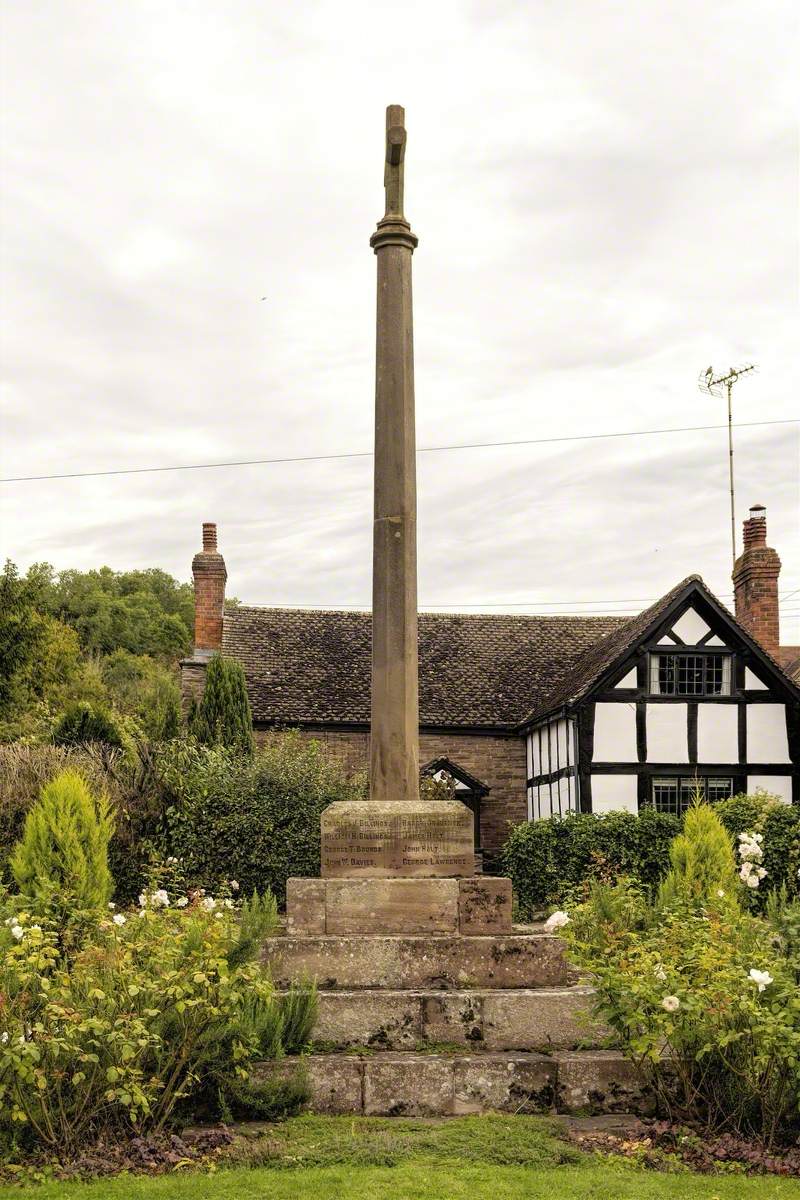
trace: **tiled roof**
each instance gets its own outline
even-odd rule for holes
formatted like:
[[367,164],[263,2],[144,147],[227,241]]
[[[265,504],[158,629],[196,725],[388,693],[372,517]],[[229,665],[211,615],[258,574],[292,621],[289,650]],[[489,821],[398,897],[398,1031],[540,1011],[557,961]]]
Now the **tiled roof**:
[[617,659],[625,655],[681,594],[686,589],[695,582],[707,591],[700,575],[691,575],[683,580],[657,602],[637,616],[628,620],[592,645],[561,678],[549,692],[538,700],[524,716],[525,721],[558,709],[584,696]]
[[795,681],[800,683],[800,646],[780,646],[778,653],[778,657],[785,674]]
[[[423,726],[507,728],[515,726],[556,689],[590,648],[605,643],[642,619],[614,617],[419,614],[420,721]],[[245,668],[254,718],[257,722],[298,723],[369,723],[371,614],[340,611],[239,607],[225,612],[222,652],[240,660]]]

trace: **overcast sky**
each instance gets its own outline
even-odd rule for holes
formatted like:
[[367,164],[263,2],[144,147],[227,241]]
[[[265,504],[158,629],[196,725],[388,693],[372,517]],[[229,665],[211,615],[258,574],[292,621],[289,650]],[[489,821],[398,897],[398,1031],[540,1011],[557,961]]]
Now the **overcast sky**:
[[[761,370],[734,390],[736,421],[784,421],[798,416],[796,26],[791,0],[621,0],[559,0],[372,3],[257,0],[5,0],[2,6],[3,477],[369,450],[372,442],[375,262],[367,240],[381,214],[385,104],[406,105],[406,211],[421,241],[414,258],[417,433],[420,447],[722,423],[726,405],[697,391],[699,371],[756,361]],[[726,432],[718,431],[421,454],[418,461],[420,605],[530,605],[531,611],[635,611],[694,571],[726,600],[730,586]],[[63,568],[159,566],[185,580],[204,520],[217,521],[232,593],[251,604],[368,604],[371,536],[371,459],[359,459],[0,485],[0,552],[24,567],[39,559]],[[782,593],[800,588],[797,424],[736,430],[737,525],[755,501],[767,505],[770,541],[783,557]],[[782,642],[800,641],[800,589],[783,609]]]

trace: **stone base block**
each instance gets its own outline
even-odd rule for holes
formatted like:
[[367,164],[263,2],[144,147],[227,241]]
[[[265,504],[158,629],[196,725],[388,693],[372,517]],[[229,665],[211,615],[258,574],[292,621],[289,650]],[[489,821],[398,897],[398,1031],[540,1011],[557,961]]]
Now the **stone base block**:
[[546,933],[514,933],[504,936],[422,935],[402,936],[278,936],[265,939],[262,956],[278,987],[288,987],[291,982],[306,978],[315,979],[321,989],[440,989],[497,988],[506,989],[565,986],[574,980],[574,973],[566,963],[562,941]]
[[654,1096],[644,1085],[632,1063],[615,1051],[591,1050],[555,1055],[558,1066],[558,1084],[557,1103],[560,1111],[585,1114],[635,1112],[641,1115],[649,1115],[655,1111]]
[[299,1067],[305,1071],[311,1094],[309,1109],[321,1113],[425,1117],[503,1112],[592,1111],[598,1113],[625,1111],[646,1115],[652,1111],[652,1098],[638,1081],[629,1063],[617,1052],[566,1053],[551,1056],[517,1052],[458,1055],[399,1053],[378,1053],[370,1055],[312,1055],[301,1060],[288,1057],[279,1064],[265,1064],[263,1069],[292,1075]]
[[457,933],[476,935],[511,933],[512,892],[510,879],[479,876],[470,878],[289,879],[287,885],[286,929],[292,936],[406,934],[434,934]]
[[344,1049],[359,1046],[389,1050],[409,1050],[423,1043],[460,1045],[486,1049],[537,1051],[572,1048],[589,1035],[598,1040],[605,1032],[588,1024],[588,1010],[592,994],[589,988],[441,992],[373,990],[351,991],[322,991],[318,993],[318,1016],[313,1032],[314,1041],[328,1048]]

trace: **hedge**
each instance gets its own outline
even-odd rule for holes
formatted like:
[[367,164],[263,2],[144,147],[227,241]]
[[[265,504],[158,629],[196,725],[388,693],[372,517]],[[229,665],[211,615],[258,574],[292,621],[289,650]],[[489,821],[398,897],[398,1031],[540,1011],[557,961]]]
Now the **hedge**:
[[[682,828],[681,818],[645,807],[640,813],[576,814],[523,823],[513,828],[500,856],[499,871],[512,879],[520,918],[529,919],[549,906],[564,904],[585,896],[589,879],[612,881],[625,874],[648,888],[655,888],[669,865],[668,848],[672,839]],[[792,895],[800,892],[797,873],[800,868],[800,809],[783,804],[762,792],[752,796],[738,796],[714,806],[733,839],[742,831],[760,831],[764,837],[764,860],[768,885],[752,901],[763,905],[768,890],[785,884]]]

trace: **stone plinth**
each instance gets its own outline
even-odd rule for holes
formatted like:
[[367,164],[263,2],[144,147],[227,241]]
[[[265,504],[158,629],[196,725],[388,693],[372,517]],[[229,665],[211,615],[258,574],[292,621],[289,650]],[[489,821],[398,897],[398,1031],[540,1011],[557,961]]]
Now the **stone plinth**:
[[512,933],[512,892],[510,879],[478,876],[473,878],[291,879],[287,881],[286,927],[289,934],[300,937],[363,935],[373,937],[378,935],[451,934],[475,935]]
[[460,801],[367,801],[335,802],[324,811],[321,818],[321,874],[323,878],[449,877],[470,876],[474,873],[474,831],[472,814]]

